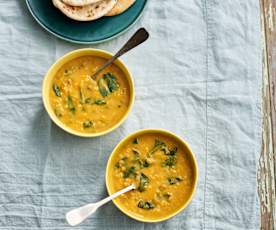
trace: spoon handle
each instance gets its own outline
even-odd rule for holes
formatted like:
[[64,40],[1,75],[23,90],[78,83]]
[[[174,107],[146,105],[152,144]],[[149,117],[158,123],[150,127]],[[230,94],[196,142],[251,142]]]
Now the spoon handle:
[[93,78],[95,80],[97,75],[105,68],[108,66],[118,58],[130,50],[134,48],[148,39],[149,35],[145,28],[139,28],[135,33],[125,44],[115,55],[99,68],[98,69],[92,76],[92,80]]
[[129,186],[115,193],[108,197],[107,197],[104,199],[100,201],[95,204],[97,207],[97,208],[112,200],[117,197],[131,190],[135,189],[135,187],[136,186],[133,185]]
[[135,185],[131,185],[127,187],[102,200],[96,203],[91,203],[72,210],[66,213],[66,219],[68,223],[72,226],[75,226],[81,223],[82,222],[92,214],[101,206],[120,195],[129,191],[133,189],[135,189]]
[[149,35],[149,34],[145,28],[139,28],[134,34],[125,44],[114,56],[117,58],[119,57],[130,50],[134,48],[148,39]]

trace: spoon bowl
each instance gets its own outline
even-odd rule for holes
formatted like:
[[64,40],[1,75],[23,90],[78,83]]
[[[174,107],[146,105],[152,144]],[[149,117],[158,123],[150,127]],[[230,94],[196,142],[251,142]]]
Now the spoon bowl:
[[137,30],[133,35],[123,46],[118,52],[103,65],[100,67],[98,69],[91,77],[93,80],[96,80],[97,75],[105,68],[115,61],[116,59],[129,51],[142,43],[148,39],[149,35],[149,34],[145,28],[141,28]]

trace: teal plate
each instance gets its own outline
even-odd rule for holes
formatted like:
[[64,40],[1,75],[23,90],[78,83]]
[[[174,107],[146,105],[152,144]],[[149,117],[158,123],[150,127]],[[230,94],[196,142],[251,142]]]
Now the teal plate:
[[148,0],[136,0],[135,4],[132,6],[125,12],[119,15],[111,17],[104,17],[94,21],[88,22],[81,22],[75,21],[69,18],[64,15],[57,9],[53,5],[51,0],[26,0],[27,5],[32,15],[39,24],[45,29],[49,32],[58,37],[65,40],[76,43],[87,44],[94,44],[102,42],[109,40],[118,36],[124,32],[129,28],[138,20],[142,13]]

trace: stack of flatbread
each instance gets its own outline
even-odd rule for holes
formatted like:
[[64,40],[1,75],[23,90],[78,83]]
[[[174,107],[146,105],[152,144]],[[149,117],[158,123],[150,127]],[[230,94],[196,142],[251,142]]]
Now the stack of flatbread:
[[122,13],[127,10],[130,6],[134,4],[135,0],[52,0],[55,7],[57,8],[64,14],[70,18],[79,21],[90,21],[95,20],[104,16],[114,16]]

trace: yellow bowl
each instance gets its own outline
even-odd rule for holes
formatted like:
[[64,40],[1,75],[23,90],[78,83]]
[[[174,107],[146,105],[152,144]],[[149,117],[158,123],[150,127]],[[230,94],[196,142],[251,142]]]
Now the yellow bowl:
[[118,152],[119,149],[131,140],[132,140],[136,137],[143,134],[159,134],[170,137],[175,140],[182,144],[187,151],[187,152],[190,156],[191,161],[193,165],[194,173],[194,183],[192,189],[192,191],[187,200],[179,209],[172,213],[169,213],[167,216],[154,219],[150,218],[142,218],[135,215],[129,210],[121,205],[120,204],[115,198],[113,202],[123,213],[136,220],[143,222],[149,222],[151,223],[164,221],[176,215],[180,212],[187,207],[187,206],[191,201],[196,189],[196,186],[198,178],[198,172],[197,162],[195,157],[191,149],[187,143],[182,139],[176,135],[168,131],[160,129],[143,129],[145,130],[140,130],[125,137],[115,148],[111,154],[108,161],[106,168],[106,173],[105,177],[106,183],[106,187],[109,194],[110,195],[116,192],[112,188],[112,171],[113,159]]
[[67,126],[60,121],[56,116],[51,106],[49,97],[53,78],[57,72],[63,65],[72,60],[79,57],[84,56],[94,56],[101,57],[106,59],[110,59],[113,55],[109,52],[97,49],[87,48],[83,49],[79,49],[68,53],[62,57],[57,60],[50,68],[46,74],[43,81],[42,89],[42,93],[43,101],[45,108],[53,122],[68,133],[83,137],[94,137],[103,135],[108,133],[114,130],[122,124],[126,119],[134,103],[135,93],[133,80],[131,74],[125,64],[121,60],[117,59],[114,63],[116,65],[122,70],[128,82],[130,91],[130,101],[129,106],[126,112],[122,118],[115,125],[104,131],[95,133],[84,133],[73,129]]

